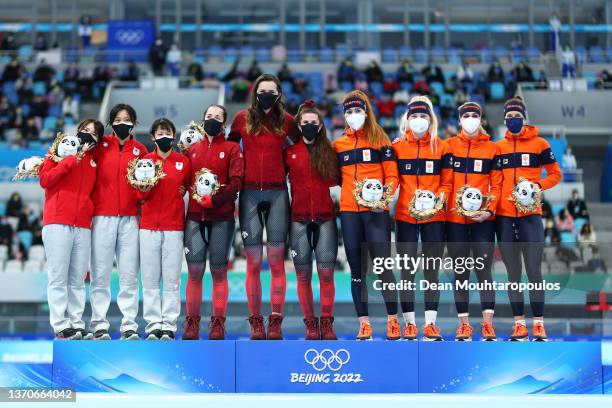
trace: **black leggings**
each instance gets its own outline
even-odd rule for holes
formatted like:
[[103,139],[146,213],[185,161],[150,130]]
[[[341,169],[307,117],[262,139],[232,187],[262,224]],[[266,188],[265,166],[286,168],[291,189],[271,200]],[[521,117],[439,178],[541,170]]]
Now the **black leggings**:
[[[424,278],[430,283],[438,283],[439,278],[437,265],[439,261],[433,262],[433,258],[440,259],[444,251],[444,222],[439,221],[420,224],[414,224],[397,220],[397,226],[396,237],[398,254],[402,255],[406,254],[412,258],[416,259],[419,239],[419,234],[423,247],[423,254],[425,258],[431,258],[432,261],[426,263],[423,268],[424,272]],[[414,312],[415,290],[405,289],[400,291],[400,300],[403,312]],[[425,311],[437,311],[439,302],[439,290],[435,289],[426,289],[425,294]],[[415,278],[416,272],[409,268],[401,270],[401,277],[403,281],[407,281],[414,282]]]
[[[455,266],[460,258],[467,259],[471,256],[474,261],[479,260],[474,269],[478,279],[479,283],[492,285],[493,281],[491,272],[494,248],[495,230],[495,221],[485,221],[481,223],[462,224],[450,222],[446,222],[447,244],[449,257],[453,259]],[[466,316],[469,311],[469,290],[462,288],[458,288],[458,284],[469,282],[470,269],[461,270],[455,267],[454,276],[454,295],[457,312],[460,316]],[[495,304],[495,291],[489,288],[480,291],[481,311],[493,311]]]
[[239,195],[239,217],[241,233],[245,247],[252,246],[261,246],[263,242],[263,229],[265,225],[266,230],[267,242],[270,244],[284,244],[287,236],[289,211],[289,202],[287,190],[242,190]]
[[[344,245],[351,272],[351,291],[357,317],[368,316],[368,291],[365,283],[367,271],[363,269],[366,254],[362,254],[362,244],[368,243],[367,249],[371,258],[390,257],[390,221],[388,212],[341,212],[340,216]],[[387,285],[382,293],[388,315],[397,315],[397,294],[395,290],[390,290]],[[385,268],[380,275],[380,280],[385,284],[395,283],[395,278],[392,270]]]
[[[523,217],[512,217],[496,216],[496,233],[503,261],[507,270],[508,281],[517,283],[521,282],[522,272],[522,258],[524,260],[527,276],[530,283],[543,283],[541,268],[543,252],[544,234],[543,227],[540,215],[535,214]],[[532,312],[534,317],[543,317],[545,295],[544,290],[530,290],[529,294]],[[510,289],[508,290],[513,316],[524,316],[524,296],[522,291]]]
[[209,253],[211,270],[226,267],[228,263],[229,252],[233,241],[234,235],[235,221],[199,221],[187,220],[185,225],[184,242],[186,260],[188,264],[200,264],[203,268],[206,262],[207,252]]
[[333,269],[336,261],[338,246],[338,233],[335,219],[328,221],[296,222],[291,222],[290,237],[291,255],[295,266],[306,266],[311,267],[313,260],[313,251],[317,263],[317,267],[329,268]]

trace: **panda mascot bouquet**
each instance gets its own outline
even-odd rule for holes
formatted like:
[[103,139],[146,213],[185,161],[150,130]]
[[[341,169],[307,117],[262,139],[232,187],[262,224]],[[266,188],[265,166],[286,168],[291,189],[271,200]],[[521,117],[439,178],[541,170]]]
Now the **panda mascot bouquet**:
[[467,184],[458,189],[455,198],[455,207],[454,209],[458,215],[471,218],[478,216],[480,211],[487,209],[490,203],[495,197],[490,195],[485,197],[479,189],[472,187],[468,184]]
[[166,175],[163,171],[163,165],[161,161],[154,162],[152,159],[133,159],[128,165],[126,175],[128,182],[132,187],[143,191],[147,191],[158,183]]
[[195,183],[192,187],[192,198],[200,203],[204,196],[214,196],[217,192],[223,185],[219,184],[217,176],[208,169],[206,168],[201,168],[195,175]]
[[17,171],[11,180],[15,181],[25,179],[29,177],[38,177],[40,168],[43,163],[43,159],[38,156],[32,156],[32,157],[24,159],[20,161],[16,168]]
[[357,203],[361,206],[373,209],[377,209],[384,210],[393,199],[393,195],[391,194],[392,188],[392,183],[385,187],[380,180],[367,178],[355,183],[355,188],[353,191],[353,196]]
[[528,213],[536,211],[541,207],[541,201],[542,191],[538,184],[534,183],[520,176],[519,181],[513,190],[512,194],[507,198],[514,203],[518,211],[522,213]]
[[203,140],[204,130],[202,126],[196,122],[192,121],[181,133],[178,145],[179,149],[183,152],[187,151],[191,145]]
[[408,206],[409,208],[410,215],[416,219],[421,221],[430,219],[436,215],[436,213],[444,208],[445,198],[443,192],[438,198],[431,190],[420,189],[416,189],[412,198]]

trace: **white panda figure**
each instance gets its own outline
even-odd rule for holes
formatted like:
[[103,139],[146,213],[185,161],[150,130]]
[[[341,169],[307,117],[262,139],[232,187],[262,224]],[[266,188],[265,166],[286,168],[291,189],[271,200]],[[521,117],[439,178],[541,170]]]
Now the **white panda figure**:
[[17,171],[20,172],[28,172],[38,165],[40,165],[43,161],[40,157],[36,156],[32,156],[34,157],[27,158],[20,161],[17,167]]
[[136,163],[136,167],[134,175],[137,181],[144,181],[154,177],[155,175],[155,165],[152,159],[141,159]]
[[435,204],[435,194],[429,190],[420,190],[417,195],[415,199],[415,209],[418,211],[430,210],[434,208]]
[[376,202],[381,200],[383,196],[383,187],[381,182],[377,179],[366,179],[363,183],[362,191],[361,192],[361,196],[365,201],[370,202]]
[[188,149],[191,145],[203,139],[203,136],[196,130],[192,128],[187,128],[181,132],[180,139],[180,143],[184,149]]
[[196,191],[199,196],[203,196],[210,195],[218,183],[217,176],[209,171],[204,171],[198,178],[196,181]]
[[528,206],[534,202],[536,189],[535,184],[527,180],[522,180],[516,185],[514,189],[513,194],[515,198],[521,205]]
[[483,199],[482,194],[477,188],[471,187],[466,189],[463,193],[461,198],[461,202],[463,210],[468,211],[476,211],[480,209],[482,205]]
[[76,155],[80,146],[79,138],[73,136],[65,135],[61,140],[57,148],[58,152],[57,151],[58,156],[62,158],[74,155]]

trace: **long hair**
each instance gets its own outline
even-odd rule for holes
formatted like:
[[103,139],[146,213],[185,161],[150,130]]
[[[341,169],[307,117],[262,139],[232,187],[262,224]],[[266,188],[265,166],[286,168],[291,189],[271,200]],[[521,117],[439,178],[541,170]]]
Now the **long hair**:
[[[299,125],[304,114],[312,113],[317,115],[319,122],[322,126],[319,133],[311,145],[310,154],[310,164],[323,178],[337,180],[339,175],[339,169],[336,155],[328,138],[322,115],[320,111],[316,108],[314,101],[308,100],[303,103],[298,109],[295,121]],[[298,128],[297,130],[301,138],[302,135]]]
[[[432,152],[435,152],[437,150],[438,138],[438,121],[436,116],[433,110],[433,106],[430,100],[427,96],[422,96],[418,95],[420,96],[415,96],[410,100],[408,104],[415,102],[422,102],[426,103],[429,107],[431,113],[430,116],[430,125],[428,130],[430,135],[430,147]],[[400,124],[400,135],[404,136],[409,129],[408,110],[402,117]]]
[[344,100],[355,97],[361,99],[366,104],[366,118],[363,129],[364,130],[364,134],[369,143],[373,145],[376,148],[380,148],[389,145],[391,142],[388,136],[381,126],[377,122],[368,96],[363,92],[359,90],[354,90],[345,95]]
[[[276,76],[268,74],[261,74],[256,80],[250,91],[250,105],[247,111],[246,129],[249,134],[258,135],[264,126],[279,135],[283,135],[285,127],[285,106],[281,83]],[[266,115],[259,105],[257,97],[257,91],[261,82],[275,82],[279,95],[279,99],[272,109],[273,115]]]

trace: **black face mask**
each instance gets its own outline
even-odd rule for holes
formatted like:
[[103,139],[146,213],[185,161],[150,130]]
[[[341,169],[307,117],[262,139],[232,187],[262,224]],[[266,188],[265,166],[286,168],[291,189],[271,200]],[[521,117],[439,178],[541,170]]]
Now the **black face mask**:
[[257,95],[257,99],[260,106],[263,110],[267,110],[273,107],[277,100],[278,100],[279,96],[270,92],[266,92],[262,93],[258,93]]
[[95,138],[90,133],[84,132],[79,132],[78,131],[77,136],[80,142],[80,145],[83,146],[86,144],[90,145],[91,147],[95,146],[97,142]]
[[160,150],[161,152],[166,153],[172,149],[172,147],[174,139],[170,137],[161,137],[163,138],[155,139],[155,142],[157,146]]
[[307,141],[312,142],[316,137],[319,133],[319,126],[315,124],[310,123],[306,123],[308,124],[301,125],[301,132],[303,136]]
[[126,139],[130,134],[133,128],[133,125],[129,125],[124,123],[119,123],[121,124],[113,125],[112,128],[116,136],[120,138],[122,140]]
[[223,124],[220,122],[214,119],[208,119],[204,121],[204,129],[207,135],[214,136],[218,135],[222,130]]

